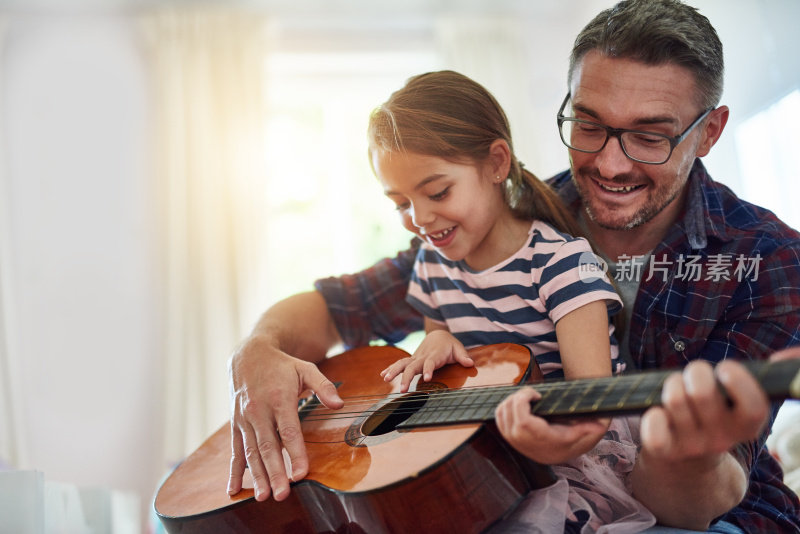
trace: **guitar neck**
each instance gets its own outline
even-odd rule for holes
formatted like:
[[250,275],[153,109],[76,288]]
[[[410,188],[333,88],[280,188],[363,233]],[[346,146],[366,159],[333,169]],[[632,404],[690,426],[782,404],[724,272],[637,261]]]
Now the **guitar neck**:
[[[532,413],[545,418],[592,416],[615,416],[642,412],[653,406],[660,405],[663,383],[672,371],[651,371],[635,374],[603,378],[539,383],[533,386],[543,396],[532,404]],[[426,426],[491,421],[494,417],[494,410],[501,401],[520,386],[479,387],[471,390],[434,390],[422,392],[427,398],[422,406],[396,428],[405,429]],[[770,399],[800,398],[800,358],[775,362],[744,362],[745,366],[757,380]]]

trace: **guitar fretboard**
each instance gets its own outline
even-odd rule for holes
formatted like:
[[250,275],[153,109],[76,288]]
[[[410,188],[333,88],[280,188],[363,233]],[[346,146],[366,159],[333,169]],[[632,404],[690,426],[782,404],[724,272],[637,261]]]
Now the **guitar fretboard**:
[[[662,386],[671,371],[652,371],[635,374],[603,378],[539,383],[531,385],[543,396],[531,405],[532,413],[546,418],[592,416],[612,416],[643,412],[650,407],[660,404]],[[399,430],[425,426],[483,422],[493,420],[495,407],[505,398],[516,390],[518,385],[454,390],[435,390],[419,393],[428,396],[425,404],[406,420],[396,426]],[[777,362],[746,362],[745,365],[758,381],[771,400],[800,397],[800,359]]]

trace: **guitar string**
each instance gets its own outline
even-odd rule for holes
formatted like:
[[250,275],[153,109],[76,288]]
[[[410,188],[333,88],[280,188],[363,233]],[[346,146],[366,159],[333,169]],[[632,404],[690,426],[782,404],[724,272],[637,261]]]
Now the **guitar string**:
[[[388,399],[392,400],[404,397],[410,401],[433,394],[446,393],[449,399],[458,399],[464,397],[474,397],[476,391],[500,391],[504,389],[513,390],[523,387],[530,387],[535,389],[543,395],[551,393],[556,393],[576,388],[576,384],[590,384],[604,386],[608,389],[619,390],[620,386],[627,387],[645,385],[659,385],[665,377],[666,373],[653,373],[649,384],[644,384],[649,380],[641,378],[645,373],[636,375],[613,377],[604,377],[596,379],[536,383],[511,385],[491,386],[469,386],[458,388],[447,388],[423,390],[403,393],[397,392],[382,394],[355,395],[344,397],[343,400],[356,399],[362,399],[349,405],[371,405],[378,401]],[[586,387],[583,391],[589,391]],[[578,390],[576,394],[582,392]]]
[[[347,398],[375,398],[382,400],[392,397],[404,400],[400,407],[393,406],[391,401],[371,410],[363,410],[359,409],[352,411],[333,410],[321,405],[314,408],[314,412],[304,418],[303,421],[318,421],[332,419],[348,419],[354,416],[369,416],[382,413],[402,415],[418,412],[422,407],[413,405],[414,401],[427,400],[432,396],[436,397],[436,401],[449,403],[449,405],[425,408],[426,413],[439,414],[444,412],[475,411],[489,407],[495,407],[506,397],[483,400],[490,395],[497,396],[499,392],[509,394],[527,384],[496,387],[478,386],[470,388],[468,393],[460,394],[469,388],[451,389],[441,389],[408,393],[398,393],[387,396],[373,395],[356,396]],[[648,398],[635,402],[631,401],[626,404],[626,408],[646,407],[653,404],[653,389],[647,389]],[[568,413],[582,413],[590,408],[597,409],[598,401],[594,400],[591,407],[584,406],[564,411]],[[344,407],[350,410],[359,406],[371,406],[375,403],[371,401],[367,403],[362,402],[346,403]],[[479,400],[465,406],[453,404],[464,397],[471,397]],[[542,394],[543,396],[552,391],[567,390],[568,386],[551,384],[552,388]],[[619,380],[620,376],[614,385],[624,382],[632,382],[633,387],[642,385],[643,380]],[[631,397],[636,395],[634,390],[620,392]],[[575,399],[568,399],[567,405],[574,404]],[[613,406],[602,406],[607,412]],[[618,403],[617,399],[610,399],[610,403]],[[475,396],[476,391],[484,394]],[[662,376],[657,383],[663,382]]]
[[[643,373],[586,380],[550,382],[497,386],[469,386],[461,388],[430,389],[407,393],[396,392],[386,395],[377,394],[345,397],[345,399],[362,399],[359,401],[347,403],[344,407],[351,410],[360,406],[369,407],[380,401],[389,400],[384,404],[372,410],[345,411],[330,409],[321,404],[313,408],[303,421],[316,421],[328,419],[352,418],[353,415],[366,416],[385,413],[402,415],[413,413],[423,409],[428,413],[438,414],[446,411],[475,410],[496,406],[506,397],[485,401],[474,402],[464,406],[450,404],[433,408],[412,405],[415,403],[446,392],[447,402],[457,402],[465,397],[484,398],[488,395],[478,396],[475,392],[488,391],[495,396],[499,392],[511,392],[522,387],[529,386],[539,391],[543,399],[549,395],[562,393],[585,394],[587,390],[570,391],[578,383],[606,386],[603,392],[604,398],[593,402],[592,411],[607,400],[617,406],[601,406],[607,411],[626,407],[645,408],[653,405],[660,401],[660,388],[671,371],[649,371]],[[582,400],[563,396],[554,403],[574,404]],[[631,399],[646,392],[647,398],[635,402]],[[612,397],[612,393],[616,395],[623,394],[621,402]],[[393,401],[402,398],[402,405],[398,408]],[[572,410],[565,413],[576,413],[570,404]],[[792,375],[798,370],[794,367]],[[622,390],[619,386],[628,388]]]
[[[500,390],[502,388],[516,389],[527,386],[536,389],[540,394],[559,393],[576,387],[575,384],[586,384],[590,383],[604,385],[615,390],[625,387],[654,386],[660,386],[671,371],[647,371],[633,375],[614,376],[591,379],[568,380],[495,386],[493,385],[469,386],[458,388],[449,388],[422,390],[418,390],[414,392],[395,392],[387,394],[376,394],[347,396],[342,400],[355,399],[362,399],[360,404],[366,406],[371,405],[378,401],[388,399],[393,400],[404,396],[409,400],[439,392],[448,392],[448,398],[458,399],[460,392],[465,396],[473,396],[475,390],[484,389]],[[359,402],[352,402],[350,406],[358,406]],[[324,405],[320,405],[319,409],[325,409]],[[797,365],[800,367],[800,360]]]
[[[567,391],[574,388],[573,384],[578,382],[564,381],[566,382],[496,386],[473,386],[461,388],[451,388],[435,389],[404,393],[398,392],[387,394],[379,394],[352,396],[347,396],[342,400],[357,399],[361,400],[347,403],[347,407],[370,406],[382,400],[391,400],[403,399],[408,403],[427,398],[431,395],[446,394],[449,400],[455,401],[465,398],[477,398],[476,392],[480,393],[489,392],[513,391],[528,386],[538,390],[541,395],[545,395]],[[651,380],[649,384],[642,380],[639,375],[628,377],[611,377],[593,380],[594,385],[600,384],[600,390],[604,388],[610,393],[627,393],[639,386],[644,385],[648,386],[659,385],[663,381],[663,377],[659,375],[655,381]],[[325,410],[341,412],[341,410],[331,410],[320,404],[317,410]],[[586,393],[587,389],[583,391],[574,391],[575,394]],[[620,391],[620,386],[628,387],[624,391]]]
[[[439,389],[433,388],[426,390],[419,390],[412,392],[395,392],[387,394],[376,394],[347,396],[342,400],[351,399],[362,399],[366,402],[371,403],[377,400],[396,398],[419,396],[446,392],[449,398],[457,398],[461,396],[474,396],[476,391],[484,390],[489,391],[499,391],[503,389],[518,389],[522,387],[531,387],[543,394],[578,388],[582,385],[591,384],[617,389],[621,386],[627,387],[641,385],[649,380],[640,378],[647,375],[643,374],[615,377],[605,377],[594,379],[585,379],[569,381],[498,385],[469,386],[458,388],[443,388]],[[653,377],[648,377],[651,383],[659,384],[663,379],[662,373],[652,373]]]
[[[347,403],[341,408],[336,410],[320,405],[314,408],[313,415],[306,416],[303,421],[322,420],[328,418],[334,419],[347,418],[353,415],[388,413],[401,413],[414,412],[418,408],[396,408],[391,406],[394,400],[402,399],[404,406],[422,400],[427,402],[431,395],[440,395],[446,392],[459,392],[459,389],[439,389],[428,392],[422,392],[391,394],[386,396],[375,395],[371,396],[359,396],[359,398],[367,398],[371,397],[375,400]],[[472,393],[468,394],[449,393],[446,399],[454,401],[470,397],[480,398]],[[492,388],[492,392],[505,391],[509,394],[523,386],[506,386],[502,387]],[[369,408],[376,403],[388,399],[392,399],[377,408],[370,410],[359,409],[360,406]],[[480,402],[470,405],[469,407],[479,406]],[[343,411],[344,407],[353,411]],[[482,403],[486,405],[491,403]]]
[[[655,402],[642,402],[640,403],[629,403],[622,406],[610,405],[582,409],[566,408],[559,410],[546,410],[538,412],[535,409],[531,411],[536,415],[545,416],[573,415],[572,416],[635,411],[647,408],[655,404]],[[353,420],[353,415],[367,418],[374,415],[388,414],[403,415],[417,413],[415,408],[389,410],[379,409],[363,411],[351,412],[352,415],[332,413],[328,415],[311,416],[304,418],[302,422],[327,421],[341,419]],[[449,412],[454,413],[467,410],[476,412],[481,409],[496,408],[499,402],[473,404],[467,407],[443,407],[432,409],[427,409],[427,413],[431,414],[440,416]],[[436,420],[428,421],[427,424],[434,423],[465,423],[482,421],[493,418],[493,412],[484,416],[476,413],[474,416],[457,418],[450,420]]]

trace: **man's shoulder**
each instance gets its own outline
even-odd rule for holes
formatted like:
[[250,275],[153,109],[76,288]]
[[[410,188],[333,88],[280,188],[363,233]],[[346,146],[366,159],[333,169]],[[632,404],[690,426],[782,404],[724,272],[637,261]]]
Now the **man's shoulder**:
[[724,226],[725,233],[730,239],[755,238],[761,241],[772,241],[775,246],[787,245],[796,247],[800,247],[800,233],[783,221],[773,212],[766,208],[742,199],[727,186],[708,177],[703,184],[703,188],[709,219],[715,223]]
[[580,198],[572,177],[571,171],[567,169],[543,181],[561,198],[562,202],[568,206],[575,208],[580,204]]
[[549,186],[558,192],[564,188],[566,184],[571,183],[571,171],[567,169],[556,174],[544,180]]

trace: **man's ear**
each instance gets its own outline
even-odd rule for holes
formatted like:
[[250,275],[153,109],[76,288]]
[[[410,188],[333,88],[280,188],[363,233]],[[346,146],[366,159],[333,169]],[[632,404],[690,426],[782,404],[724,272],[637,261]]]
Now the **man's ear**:
[[487,162],[492,178],[499,177],[503,180],[508,176],[511,165],[511,150],[507,142],[502,139],[497,139],[490,145]]
[[729,116],[729,108],[726,106],[720,106],[711,112],[705,121],[703,129],[703,137],[698,147],[696,157],[702,157],[708,154],[721,135],[728,120]]

